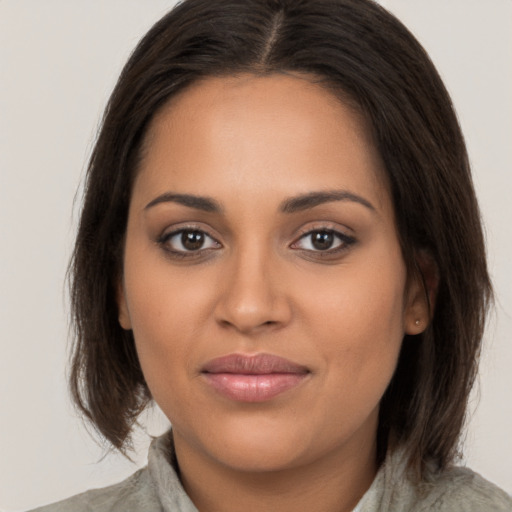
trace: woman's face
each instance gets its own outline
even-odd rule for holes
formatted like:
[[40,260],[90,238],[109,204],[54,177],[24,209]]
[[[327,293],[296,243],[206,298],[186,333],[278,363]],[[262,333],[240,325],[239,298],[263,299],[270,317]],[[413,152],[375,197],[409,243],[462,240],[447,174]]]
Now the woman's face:
[[306,77],[275,75],[264,77],[248,76],[206,79],[173,99],[153,121],[148,132],[143,161],[133,189],[126,237],[123,280],[119,290],[120,325],[132,329],[144,375],[153,397],[172,422],[177,451],[239,470],[266,471],[294,467],[327,457],[354,458],[374,454],[379,402],[395,369],[404,333],[418,333],[417,319],[426,320],[422,289],[414,279],[408,281],[396,230],[393,209],[380,160],[359,115]]

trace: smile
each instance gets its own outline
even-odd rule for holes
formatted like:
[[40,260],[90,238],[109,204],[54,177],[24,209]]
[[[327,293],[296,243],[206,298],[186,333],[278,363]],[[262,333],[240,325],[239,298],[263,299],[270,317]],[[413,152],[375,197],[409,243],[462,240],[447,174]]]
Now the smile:
[[267,354],[260,354],[253,356],[238,354],[233,354],[209,361],[202,369],[201,373],[207,383],[218,392],[231,400],[243,402],[262,402],[267,401],[299,385],[310,373],[307,368],[280,357]]

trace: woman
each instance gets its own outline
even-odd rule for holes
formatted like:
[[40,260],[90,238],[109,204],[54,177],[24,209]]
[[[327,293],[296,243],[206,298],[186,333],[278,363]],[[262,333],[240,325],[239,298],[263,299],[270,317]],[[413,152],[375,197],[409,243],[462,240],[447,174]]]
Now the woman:
[[453,467],[469,394],[473,382],[486,311],[491,295],[480,223],[464,143],[448,95],[423,49],[398,21],[370,1],[187,0],[152,27],[128,61],[110,101],[89,168],[85,198],[72,266],[72,296],[77,336],[71,382],[76,403],[113,446],[124,451],[139,413],[154,399],[172,422],[173,431],[152,443],[148,467],[115,487],[89,492],[42,510],[273,510],[362,511],[385,510],[511,510],[511,501],[504,493],[469,470]]

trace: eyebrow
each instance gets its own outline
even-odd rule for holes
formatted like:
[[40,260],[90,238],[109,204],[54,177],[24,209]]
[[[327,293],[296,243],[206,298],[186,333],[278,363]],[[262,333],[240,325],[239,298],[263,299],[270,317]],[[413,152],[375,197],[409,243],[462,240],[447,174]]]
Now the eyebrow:
[[325,203],[339,201],[349,201],[358,203],[364,206],[373,212],[377,212],[375,208],[369,201],[362,197],[346,190],[335,190],[331,191],[326,191],[312,192],[301,195],[285,200],[281,205],[280,211],[290,214],[310,209]]
[[[375,207],[366,199],[354,193],[344,190],[336,190],[332,191],[326,191],[312,192],[289,198],[281,203],[280,210],[282,213],[291,214],[307,210],[326,203],[340,201],[348,201],[355,202],[364,206],[373,212],[376,212]],[[221,213],[223,209],[219,202],[209,197],[189,194],[181,194],[168,192],[160,195],[151,201],[145,206],[145,210],[162,203],[171,202],[210,213]]]
[[164,193],[154,199],[146,205],[145,210],[146,210],[158,204],[169,202],[173,202],[188,207],[211,213],[218,213],[222,212],[222,208],[218,202],[212,198],[188,194],[168,193]]

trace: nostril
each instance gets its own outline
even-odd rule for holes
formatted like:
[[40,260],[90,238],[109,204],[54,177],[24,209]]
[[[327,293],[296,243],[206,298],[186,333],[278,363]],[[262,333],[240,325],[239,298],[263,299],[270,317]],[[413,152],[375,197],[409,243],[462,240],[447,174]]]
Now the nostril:
[[285,295],[273,296],[268,289],[258,288],[254,285],[249,286],[245,283],[238,281],[235,286],[220,294],[214,309],[213,314],[218,325],[224,329],[233,328],[241,332],[265,332],[287,324],[291,317],[290,305]]

